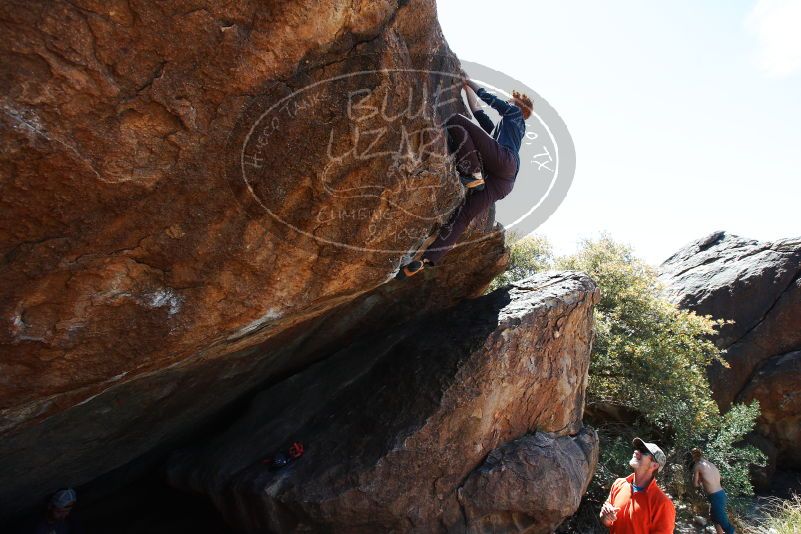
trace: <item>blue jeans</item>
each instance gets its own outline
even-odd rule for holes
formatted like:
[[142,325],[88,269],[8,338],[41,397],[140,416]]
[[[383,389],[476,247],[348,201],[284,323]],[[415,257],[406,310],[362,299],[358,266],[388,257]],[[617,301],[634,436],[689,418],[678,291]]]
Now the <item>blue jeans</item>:
[[730,534],[734,533],[734,528],[729,521],[726,510],[727,498],[725,491],[723,489],[707,496],[711,506],[711,513],[712,521],[717,524],[720,525],[726,534]]

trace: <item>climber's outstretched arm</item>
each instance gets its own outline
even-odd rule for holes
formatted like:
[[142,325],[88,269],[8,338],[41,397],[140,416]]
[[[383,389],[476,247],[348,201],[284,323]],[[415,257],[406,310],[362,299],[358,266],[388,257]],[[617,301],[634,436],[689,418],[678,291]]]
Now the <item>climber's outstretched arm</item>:
[[489,93],[475,82],[466,77],[464,80],[465,85],[474,91],[478,97],[502,115],[510,115],[516,113],[522,113],[520,108],[505,101]]
[[494,129],[495,125],[489,117],[483,110],[474,91],[469,87],[465,85],[465,92],[467,96],[468,104],[474,116],[482,128],[487,134],[491,135]]
[[481,110],[481,106],[479,102],[478,98],[475,92],[466,84],[464,86],[467,99],[470,110],[474,113]]
[[480,88],[480,86],[475,82],[466,76],[463,71],[463,82],[465,86],[465,87],[470,89],[475,93],[477,93]]
[[484,131],[491,135],[494,129],[494,124],[487,114],[483,110],[473,87],[468,84],[469,78],[463,73],[464,87],[468,102],[469,108]]

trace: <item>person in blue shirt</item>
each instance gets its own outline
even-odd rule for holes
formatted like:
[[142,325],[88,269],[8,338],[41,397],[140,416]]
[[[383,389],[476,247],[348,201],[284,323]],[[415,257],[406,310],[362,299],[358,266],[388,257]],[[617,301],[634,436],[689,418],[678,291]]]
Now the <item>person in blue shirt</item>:
[[[519,152],[526,129],[525,120],[530,117],[534,106],[527,95],[513,91],[511,100],[505,101],[489,93],[462,73],[464,86],[469,106],[479,125],[474,124],[467,116],[459,114],[453,116],[446,122],[449,150],[456,155],[456,166],[462,182],[469,192],[465,201],[446,224],[441,228],[436,239],[428,248],[420,260],[415,260],[402,267],[398,274],[400,279],[415,275],[427,266],[436,265],[453,246],[473,218],[485,211],[496,201],[505,197],[512,191],[520,166]],[[480,107],[479,98],[500,114],[500,119],[496,125]]]
[[33,530],[33,534],[84,534],[85,531],[81,523],[74,518],[71,514],[77,500],[77,495],[74,489],[70,488],[66,488],[58,491],[50,498],[46,514],[37,524]]

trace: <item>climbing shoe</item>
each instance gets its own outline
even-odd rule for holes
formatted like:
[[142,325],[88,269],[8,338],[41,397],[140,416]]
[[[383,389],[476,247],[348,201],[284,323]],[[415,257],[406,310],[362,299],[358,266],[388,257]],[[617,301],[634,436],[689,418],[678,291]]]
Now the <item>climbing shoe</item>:
[[293,443],[290,447],[288,452],[290,457],[295,460],[296,460],[302,456],[304,452],[304,447],[302,443],[298,441]]
[[460,175],[461,182],[468,190],[473,191],[482,191],[485,187],[485,182],[481,172],[477,172],[472,175]]
[[274,456],[265,458],[261,461],[272,470],[278,470],[291,464],[299,459],[304,453],[304,447],[302,442],[296,441],[289,447],[288,452],[277,452]]
[[415,260],[409,263],[402,267],[396,276],[396,279],[401,280],[415,275],[423,271],[423,270],[427,264],[429,266],[433,264],[428,260],[425,259],[421,260]]

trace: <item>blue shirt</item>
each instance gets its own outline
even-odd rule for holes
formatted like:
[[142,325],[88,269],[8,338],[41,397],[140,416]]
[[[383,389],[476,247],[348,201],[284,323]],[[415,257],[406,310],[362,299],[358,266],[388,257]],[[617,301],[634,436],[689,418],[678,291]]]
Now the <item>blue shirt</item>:
[[473,112],[477,120],[484,130],[488,133],[501,145],[509,149],[516,159],[518,172],[520,165],[519,152],[526,129],[525,121],[521,109],[517,106],[509,103],[489,93],[483,88],[479,88],[476,92],[477,96],[501,115],[500,120],[495,126],[483,110]]

